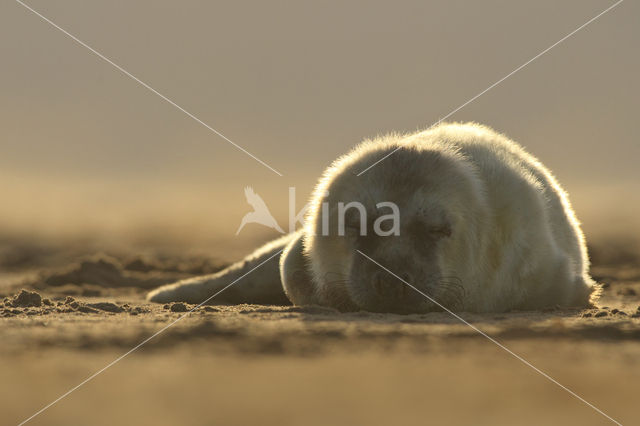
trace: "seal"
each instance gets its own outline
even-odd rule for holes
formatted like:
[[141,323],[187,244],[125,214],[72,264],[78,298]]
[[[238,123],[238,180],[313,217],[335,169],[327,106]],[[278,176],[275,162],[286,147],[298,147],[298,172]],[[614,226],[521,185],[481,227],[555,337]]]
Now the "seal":
[[199,303],[235,281],[239,281],[215,298],[215,303],[317,304],[345,311],[364,310],[378,312],[417,313],[441,310],[442,306],[453,311],[484,312],[503,312],[513,310],[535,310],[558,306],[586,307],[598,297],[600,288],[589,275],[589,263],[585,239],[567,195],[547,168],[515,142],[485,126],[473,123],[442,124],[414,134],[393,134],[365,141],[337,160],[325,171],[312,194],[304,227],[262,247],[245,259],[213,275],[186,280],[154,290],[147,297],[154,302],[182,301]]

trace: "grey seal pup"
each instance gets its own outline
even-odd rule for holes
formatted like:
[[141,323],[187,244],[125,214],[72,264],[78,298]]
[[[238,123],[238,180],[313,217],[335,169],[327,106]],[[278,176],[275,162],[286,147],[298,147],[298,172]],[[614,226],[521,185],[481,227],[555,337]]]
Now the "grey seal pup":
[[[199,303],[237,279],[242,278],[214,299],[211,303],[240,303],[320,305],[344,311],[364,310],[378,312],[417,313],[441,310],[441,305],[453,311],[482,312],[503,312],[513,310],[536,310],[558,306],[585,307],[596,299],[600,290],[589,274],[589,262],[584,235],[566,193],[548,169],[515,142],[485,126],[473,123],[448,123],[411,134],[392,134],[363,142],[333,163],[320,178],[311,198],[303,229],[266,244],[241,261],[215,274],[189,279],[158,288],[149,293],[148,300],[162,303],[176,301]],[[257,268],[264,260],[283,252]],[[402,282],[413,285],[419,292]]]

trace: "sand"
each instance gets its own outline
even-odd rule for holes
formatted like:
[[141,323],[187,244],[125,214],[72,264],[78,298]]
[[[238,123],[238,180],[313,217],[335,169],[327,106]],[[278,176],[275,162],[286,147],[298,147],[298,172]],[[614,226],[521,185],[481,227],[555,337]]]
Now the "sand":
[[[221,264],[196,258],[181,267],[157,260],[121,259],[102,255],[85,258],[63,267],[24,271],[0,277],[0,357],[1,424],[17,424],[163,328],[175,324],[35,418],[28,424],[57,425],[82,424],[226,425],[427,424],[608,424],[608,419],[447,313],[416,315],[375,314],[364,312],[345,314],[321,307],[240,305],[197,307],[181,303],[162,305],[146,303],[144,293],[150,287],[179,278],[215,270]],[[640,382],[640,263],[626,259],[624,263],[602,263],[593,268],[594,275],[606,286],[597,308],[581,310],[559,308],[547,311],[483,315],[463,313],[462,317],[621,423],[637,423]]]

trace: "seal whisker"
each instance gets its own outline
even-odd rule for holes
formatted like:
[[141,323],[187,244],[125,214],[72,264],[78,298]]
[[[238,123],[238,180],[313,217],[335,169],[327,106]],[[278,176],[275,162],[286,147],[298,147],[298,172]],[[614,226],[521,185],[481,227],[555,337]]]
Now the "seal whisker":
[[450,305],[452,309],[462,306],[466,293],[464,286],[461,284],[461,280],[456,277],[458,279],[455,281],[450,281],[443,279],[438,280],[438,284],[439,294],[446,304]]

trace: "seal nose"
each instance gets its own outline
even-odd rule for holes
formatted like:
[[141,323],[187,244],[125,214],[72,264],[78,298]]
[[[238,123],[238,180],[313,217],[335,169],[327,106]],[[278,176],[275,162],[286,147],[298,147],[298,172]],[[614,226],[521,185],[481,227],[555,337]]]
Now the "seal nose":
[[406,296],[408,287],[405,283],[406,282],[410,284],[412,283],[410,274],[406,272],[398,275],[403,280],[401,280],[385,271],[379,271],[374,274],[373,281],[373,286],[375,291],[379,297],[389,300],[401,300]]

